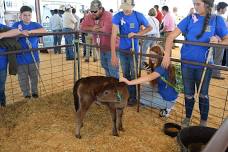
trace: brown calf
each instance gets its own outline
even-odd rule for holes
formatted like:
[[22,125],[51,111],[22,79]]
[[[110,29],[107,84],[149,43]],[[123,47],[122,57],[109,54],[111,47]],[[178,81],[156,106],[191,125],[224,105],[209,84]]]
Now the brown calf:
[[118,136],[118,129],[119,131],[123,130],[122,124],[122,120],[123,110],[126,107],[129,96],[129,95],[126,83],[121,83],[116,79],[112,77],[98,76],[91,76],[89,77],[83,78],[77,81],[74,86],[73,91],[74,98],[74,102],[76,113],[76,138],[81,138],[80,131],[80,129],[83,125],[83,120],[87,111],[92,103],[96,101],[106,105],[109,109],[111,113],[112,117],[112,122],[113,126],[112,129],[112,133],[114,136]]

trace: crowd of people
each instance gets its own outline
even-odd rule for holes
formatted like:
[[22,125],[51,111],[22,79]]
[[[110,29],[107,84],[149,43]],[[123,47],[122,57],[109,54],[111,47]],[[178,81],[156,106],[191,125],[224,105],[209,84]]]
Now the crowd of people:
[[[134,10],[134,0],[125,0],[121,2],[120,11],[114,14],[112,10],[106,11],[100,0],[92,0],[89,10],[84,12],[84,16],[81,20],[76,14],[76,9],[66,4],[65,11],[62,15],[58,10],[53,10],[53,15],[50,19],[51,30],[54,32],[71,32],[79,30],[97,32],[96,34],[86,33],[81,33],[82,41],[85,43],[100,45],[99,54],[100,62],[105,71],[105,75],[117,78],[129,85],[128,89],[130,96],[128,102],[129,107],[137,104],[136,84],[157,80],[158,93],[165,102],[174,104],[178,93],[167,81],[174,78],[171,71],[172,65],[170,61],[171,51],[173,47],[173,40],[181,34],[185,36],[185,40],[190,41],[210,43],[228,44],[228,34],[227,21],[221,15],[226,12],[227,3],[221,2],[217,4],[216,14],[212,12],[214,5],[214,0],[193,0],[194,8],[191,8],[189,14],[182,19],[177,15],[177,8],[173,8],[173,14],[170,10],[169,6],[162,6],[160,12],[159,5],[154,5],[148,12],[148,17],[141,13]],[[17,64],[19,84],[25,98],[38,98],[37,84],[38,80],[39,54],[36,50],[34,53],[29,52],[17,54]],[[160,44],[165,48],[160,53],[154,52],[155,55],[159,54],[164,55],[163,60],[152,59],[153,63],[152,71],[147,75],[137,79],[138,64],[138,57],[128,54],[133,51],[139,54],[139,40],[134,36],[157,37],[163,36],[167,40]],[[186,116],[183,121],[183,126],[189,126],[195,101],[194,97],[195,91],[195,85],[198,89],[202,79],[202,74],[206,68],[188,64],[181,64],[181,69],[184,87],[185,105]],[[20,35],[28,36],[32,33],[45,33],[46,31],[39,23],[31,22],[31,8],[27,6],[23,6],[20,11],[20,17],[21,21],[15,23],[9,32],[0,33],[0,39],[13,36]],[[202,87],[199,93],[200,125],[206,126],[208,117],[209,107],[209,97],[208,93],[211,77],[221,78],[221,74],[218,71],[207,68],[205,76],[202,83]],[[202,63],[206,63],[209,54],[208,47],[199,46],[187,44],[183,44],[181,51],[181,60],[185,60]],[[7,56],[0,56],[0,102],[3,107],[6,105],[5,92],[5,85],[7,73]],[[18,41],[23,49],[34,48],[38,48],[38,37],[28,37],[30,38],[21,37]],[[83,55],[85,58],[85,62],[89,62],[89,58],[92,51],[94,62],[98,60],[98,53],[96,49],[84,46],[83,49]],[[214,51],[214,63],[221,65],[225,50],[217,47]],[[142,53],[146,54],[150,48],[158,43],[152,40],[144,39],[142,47]],[[67,47],[65,51],[66,53],[66,60],[73,60],[76,54],[74,54],[73,47]],[[64,34],[65,44],[72,44],[74,39],[80,39],[73,34]],[[62,35],[54,35],[54,46],[61,45]],[[147,58],[142,57],[142,66],[148,70]],[[54,54],[61,53],[61,48],[54,48]],[[124,78],[120,78],[119,71],[119,65],[122,69]],[[0,52],[6,52],[7,48],[1,48]],[[110,35],[103,35],[98,33],[100,32],[112,34]],[[119,38],[118,34],[126,36]],[[169,112],[171,107],[167,107]],[[117,49],[124,50],[119,52]],[[6,27],[1,25],[0,28]]]

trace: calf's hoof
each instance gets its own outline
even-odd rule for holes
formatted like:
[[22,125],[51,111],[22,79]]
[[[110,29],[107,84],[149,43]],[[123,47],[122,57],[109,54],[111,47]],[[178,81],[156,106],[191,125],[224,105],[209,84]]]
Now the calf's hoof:
[[75,135],[76,138],[81,139],[81,135]]
[[121,127],[122,128],[117,129],[120,131],[125,132],[125,129]]
[[112,134],[113,136],[117,136],[118,137],[119,136],[118,132],[114,132],[114,130]]

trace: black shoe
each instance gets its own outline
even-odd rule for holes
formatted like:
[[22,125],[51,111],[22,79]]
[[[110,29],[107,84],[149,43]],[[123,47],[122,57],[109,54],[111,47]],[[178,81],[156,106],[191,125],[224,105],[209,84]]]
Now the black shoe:
[[127,104],[128,104],[129,107],[132,107],[136,105],[137,104],[137,100],[135,99],[129,99]]
[[83,61],[88,62],[89,62],[89,59],[86,59]]
[[150,67],[148,63],[144,62],[142,62],[142,69],[143,69],[149,72],[152,72],[152,68]]
[[32,97],[28,95],[28,96],[23,97],[29,99]]
[[2,103],[1,102],[0,107],[6,107],[6,103],[4,103],[6,102]]
[[34,98],[38,98],[39,97],[38,94],[34,94],[36,93],[32,94],[33,99]]
[[97,59],[93,59],[93,62],[97,62]]

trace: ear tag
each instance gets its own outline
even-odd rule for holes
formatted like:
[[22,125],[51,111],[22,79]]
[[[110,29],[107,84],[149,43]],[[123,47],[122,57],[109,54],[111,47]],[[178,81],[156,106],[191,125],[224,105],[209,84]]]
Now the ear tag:
[[117,101],[120,101],[118,102],[122,101],[122,96],[117,90],[116,97]]

